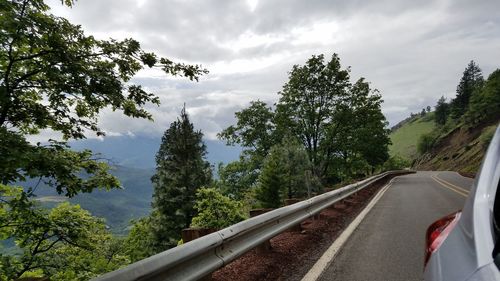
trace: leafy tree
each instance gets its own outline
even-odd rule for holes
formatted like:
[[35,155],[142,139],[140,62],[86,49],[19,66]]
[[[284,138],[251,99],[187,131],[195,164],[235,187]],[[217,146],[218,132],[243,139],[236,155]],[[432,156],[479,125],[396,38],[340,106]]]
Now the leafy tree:
[[218,167],[218,174],[219,178],[216,182],[218,189],[225,195],[233,199],[242,200],[255,185],[259,174],[259,170],[260,162],[244,154],[236,161],[234,161],[225,165],[220,163]]
[[244,212],[243,202],[234,200],[222,194],[214,188],[200,188],[196,193],[196,202],[194,207],[198,213],[192,220],[191,227],[197,227],[221,229],[239,222],[248,218]]
[[102,220],[91,216],[88,212],[75,205],[63,203],[50,210],[44,209],[34,202],[28,199],[22,189],[4,185],[0,185],[0,196],[4,198],[0,211],[1,234],[3,238],[14,237],[17,245],[23,250],[21,255],[0,255],[0,275],[10,280],[15,279],[28,275],[50,276],[52,280],[85,280],[115,269],[129,263],[128,258],[122,253],[120,248],[107,230]]
[[463,72],[463,75],[458,85],[456,90],[457,94],[455,98],[450,102],[451,110],[451,118],[457,119],[463,115],[467,111],[469,104],[470,98],[475,90],[481,87],[484,81],[481,70],[477,64],[473,61],[470,62]]
[[257,174],[265,169],[261,165],[263,157],[272,145],[280,144],[287,135],[297,138],[305,149],[313,168],[313,175],[324,181],[330,181],[343,173],[348,176],[361,169],[368,172],[376,166],[382,165],[388,158],[388,148],[389,140],[386,120],[381,111],[382,99],[377,90],[372,90],[364,79],[360,79],[352,86],[349,80],[349,69],[342,69],[339,57],[335,53],[329,62],[325,60],[323,55],[313,56],[303,66],[295,65],[289,75],[289,81],[284,85],[274,113],[263,102],[254,102],[249,108],[237,113],[237,125],[224,130],[220,135],[223,139],[254,149],[245,150],[245,154],[251,155],[254,173],[241,173],[240,175]]
[[[108,188],[118,187],[119,183],[117,179],[108,173],[109,166],[105,162],[99,161],[97,157],[88,150],[77,152],[70,150],[68,145],[64,142],[51,141],[47,144],[43,145],[39,143],[35,145],[30,144],[21,133],[9,130],[4,127],[0,127],[0,152],[2,156],[2,160],[0,164],[0,181],[4,184],[26,181],[29,178],[38,178],[46,184],[55,187],[57,192],[71,197],[80,192],[91,192],[95,187]],[[26,193],[27,196],[33,196],[34,185]],[[81,173],[86,174],[86,177],[81,177]]]
[[[143,259],[153,255],[157,252],[155,248],[154,237],[152,229],[151,221],[151,217],[148,216],[137,220],[132,222],[132,227],[128,235],[123,242],[124,246],[124,251],[130,259],[132,263]],[[152,217],[156,216],[153,213]]]
[[[169,74],[186,76],[191,79],[195,79],[206,71],[199,67],[175,63],[165,58],[159,58],[154,54],[143,51],[137,41],[128,39],[122,41],[110,40],[97,40],[93,37],[85,35],[80,26],[73,25],[63,18],[54,16],[49,13],[49,7],[41,0],[13,0],[0,3],[2,14],[0,21],[2,32],[0,36],[0,94],[0,126],[2,157],[2,167],[1,182],[5,184],[22,181],[29,177],[43,177],[47,184],[56,186],[58,192],[71,196],[81,191],[89,192],[96,187],[119,187],[119,182],[107,173],[108,166],[98,161],[89,151],[79,152],[70,152],[64,142],[49,141],[47,145],[32,145],[25,140],[25,135],[37,133],[41,129],[49,129],[61,133],[65,139],[74,138],[84,138],[86,130],[102,135],[105,133],[97,127],[97,118],[100,111],[108,106],[113,110],[120,110],[127,116],[151,119],[151,115],[143,108],[149,103],[159,105],[159,99],[154,95],[143,90],[140,86],[129,82],[134,74],[145,67],[157,67]],[[83,170],[88,177],[82,178],[75,175]],[[72,5],[75,1],[63,1],[63,4]]]
[[427,112],[430,112],[431,110],[431,106],[427,106],[426,109]]
[[435,123],[439,125],[443,125],[446,123],[449,113],[449,105],[450,104],[446,103],[446,100],[443,95],[438,101],[435,107]]
[[330,178],[335,177],[342,179],[350,178],[352,175],[361,171],[369,172],[376,166],[381,165],[389,158],[388,151],[388,145],[390,144],[389,131],[386,127],[387,123],[384,116],[381,111],[381,103],[383,102],[380,95],[377,90],[370,89],[368,82],[361,78],[349,88],[348,95],[336,106],[336,110],[332,114],[332,118],[327,127],[326,142],[323,152],[328,162],[324,167],[324,174],[328,174]]
[[294,65],[289,74],[289,81],[283,86],[283,90],[279,93],[280,97],[277,107],[276,119],[278,130],[290,133],[298,138],[304,145],[317,175],[324,178],[321,167],[325,165],[326,160],[321,150],[324,145],[328,145],[325,141],[326,128],[338,102],[346,97],[350,85],[349,80],[349,69],[342,69],[339,57],[335,53],[329,62],[325,62],[324,55],[313,56],[302,66]]
[[233,126],[230,126],[217,135],[221,139],[226,140],[227,144],[232,145],[238,144],[249,150],[251,155],[256,155],[262,158],[265,157],[270,148],[274,145],[275,141],[274,136],[275,126],[273,122],[274,116],[274,112],[263,102],[258,100],[256,101],[252,101],[249,107],[235,113],[235,117],[237,118],[237,124]]
[[[143,90],[141,86],[129,82],[133,75],[145,67],[157,67],[169,74],[185,76],[193,80],[206,71],[197,66],[175,63],[170,60],[142,50],[139,43],[133,39],[117,40],[99,40],[84,34],[80,26],[69,23],[66,19],[54,16],[49,13],[49,7],[41,0],[13,0],[1,2],[2,15],[0,22],[2,32],[0,36],[0,74],[2,78],[0,84],[1,97],[0,102],[0,126],[12,126],[24,133],[34,133],[41,129],[49,128],[63,133],[65,138],[84,138],[84,129],[89,129],[100,134],[104,134],[97,126],[97,116],[102,109],[109,106],[114,110],[121,110],[127,116],[151,119],[151,115],[142,107],[148,103],[159,104],[159,99],[154,95]],[[74,1],[63,1],[64,4],[72,5]]]
[[199,131],[195,131],[193,126],[184,107],[180,116],[164,133],[160,147],[156,157],[156,173],[152,178],[154,190],[152,206],[155,212],[151,219],[154,236],[156,251],[161,251],[176,246],[181,234],[181,230],[188,227],[196,212],[194,208],[195,196],[197,189],[211,184],[211,171],[209,163],[205,159],[206,147],[202,140],[203,134]]
[[[141,86],[131,82],[131,78],[140,70],[146,68],[158,68],[170,75],[178,75],[194,80],[207,71],[198,66],[176,63],[143,50],[135,39],[115,40],[99,40],[85,34],[80,26],[72,24],[65,19],[51,14],[48,6],[41,0],[7,0],[0,2],[0,78],[0,181],[2,185],[2,194],[18,193],[13,200],[0,202],[4,223],[0,224],[2,238],[20,241],[19,245],[24,252],[22,258],[3,256],[2,270],[7,270],[8,276],[16,276],[37,269],[57,280],[59,272],[89,272],[85,267],[78,271],[69,264],[54,265],[55,261],[68,260],[68,254],[82,254],[74,260],[101,260],[93,245],[100,245],[99,249],[107,248],[89,237],[73,232],[80,229],[86,236],[87,231],[81,225],[101,233],[95,218],[68,207],[62,207],[47,215],[44,209],[33,206],[33,199],[37,185],[24,189],[18,189],[13,185],[30,179],[36,179],[56,189],[58,193],[71,197],[81,192],[90,192],[95,188],[116,188],[120,186],[119,181],[108,173],[109,166],[90,151],[73,152],[66,144],[67,139],[82,139],[88,133],[105,134],[98,126],[98,115],[106,107],[130,117],[152,119],[151,115],[144,107],[148,105],[159,105],[159,99],[153,94],[145,91]],[[35,134],[45,129],[60,133],[64,141],[50,140],[43,144],[31,144],[26,139],[27,134]],[[85,242],[85,248],[95,250],[84,252],[57,245]],[[57,215],[64,211],[75,222],[65,221],[63,216]],[[63,5],[71,6],[76,1],[62,0]],[[22,219],[24,223],[12,223]],[[68,273],[67,279],[75,277]],[[45,236],[52,232],[50,239]],[[76,261],[72,264],[82,265]]]
[[356,144],[355,149],[372,168],[383,164],[389,158],[388,149],[388,145],[390,144],[389,131],[387,128],[388,123],[385,118],[381,110],[382,98],[378,91],[370,89],[368,82],[361,78],[350,88],[350,101],[351,99],[350,109],[354,111],[353,117],[351,121],[356,127],[354,132],[351,138],[354,144]]
[[249,107],[235,113],[237,120],[237,124],[228,127],[218,134],[219,138],[226,141],[227,145],[241,145],[244,149],[239,160],[228,164],[219,166],[219,181],[217,181],[218,186],[224,193],[232,198],[241,199],[255,186],[263,161],[272,146],[279,141],[276,132],[274,120],[274,113],[270,107],[264,102],[258,100],[251,102]]

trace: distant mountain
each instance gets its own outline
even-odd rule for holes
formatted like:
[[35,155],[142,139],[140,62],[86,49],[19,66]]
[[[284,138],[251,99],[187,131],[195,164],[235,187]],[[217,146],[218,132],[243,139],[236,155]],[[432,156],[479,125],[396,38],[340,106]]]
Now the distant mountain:
[[[61,202],[68,201],[74,204],[78,204],[83,208],[89,211],[94,215],[106,219],[106,223],[114,233],[126,233],[130,220],[145,216],[150,213],[151,206],[152,190],[151,177],[154,173],[154,169],[142,169],[120,166],[116,166],[111,172],[119,179],[122,185],[123,189],[101,190],[95,190],[90,193],[83,193],[69,199],[56,193],[55,189],[42,184],[36,190],[37,200],[41,202],[48,207],[52,207]],[[29,181],[23,184],[25,186],[33,186],[35,181]]]
[[[88,139],[70,142],[71,147],[76,150],[89,149],[97,153],[101,153],[104,157],[109,159],[117,165],[145,169],[155,168],[155,156],[159,148],[161,141],[161,136],[156,137],[138,136],[110,136],[102,139]],[[207,160],[215,166],[220,162],[227,163],[238,159],[241,149],[240,147],[226,146],[224,142],[213,140],[204,140],[207,147]]]
[[[79,204],[83,208],[91,212],[95,216],[105,218],[107,224],[113,232],[120,234],[126,233],[130,220],[149,215],[153,188],[151,182],[151,178],[154,173],[155,163],[155,156],[161,142],[161,137],[156,138],[140,136],[117,136],[115,137],[107,137],[101,140],[97,139],[89,139],[70,142],[71,147],[76,150],[89,149],[110,160],[114,169],[111,171],[120,181],[124,189],[104,190],[95,190],[91,193],[80,194],[68,200],[72,203]],[[207,150],[207,160],[215,166],[220,162],[226,163],[238,159],[242,148],[227,146],[219,141],[206,140]],[[53,188],[42,185],[36,191],[37,199],[47,207],[51,207],[63,201],[68,201],[66,197],[58,195]],[[34,181],[19,184],[26,186],[34,186]]]

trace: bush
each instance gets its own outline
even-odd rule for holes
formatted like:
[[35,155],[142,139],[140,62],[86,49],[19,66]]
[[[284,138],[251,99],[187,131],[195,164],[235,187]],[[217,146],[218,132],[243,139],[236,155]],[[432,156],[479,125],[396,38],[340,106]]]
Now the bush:
[[194,208],[198,213],[192,220],[191,227],[198,227],[222,229],[246,219],[248,217],[244,214],[244,210],[242,202],[230,199],[229,197],[222,195],[219,191],[214,188],[200,188],[196,194],[196,200]]
[[[151,217],[145,217],[137,220],[133,220],[131,223],[132,228],[129,233],[124,242],[126,255],[127,254],[132,262],[135,262],[156,254],[157,250],[154,246],[154,238],[152,234],[152,223]],[[158,215],[157,213],[153,212],[152,216]]]
[[423,154],[431,150],[431,149],[434,145],[436,139],[432,132],[431,133],[425,134],[422,135],[419,139],[417,145],[417,149],[420,154]]
[[407,168],[410,166],[410,162],[407,160],[397,155],[391,157],[385,162],[383,166],[383,170],[387,171],[394,170],[399,170]]
[[483,148],[487,148],[489,145],[494,136],[496,129],[496,125],[492,125],[494,126],[485,127],[487,128],[483,129],[482,133],[479,138],[480,141],[483,147]]

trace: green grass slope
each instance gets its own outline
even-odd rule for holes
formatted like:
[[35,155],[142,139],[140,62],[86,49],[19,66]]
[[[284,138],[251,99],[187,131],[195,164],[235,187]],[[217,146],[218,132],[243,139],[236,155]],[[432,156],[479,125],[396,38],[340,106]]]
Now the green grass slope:
[[435,113],[431,112],[422,117],[417,117],[411,120],[406,122],[400,127],[396,129],[391,132],[390,137],[392,143],[389,147],[389,151],[391,156],[399,156],[407,160],[412,160],[418,157],[417,146],[418,141],[421,135],[431,132],[435,127],[434,119],[434,114]]

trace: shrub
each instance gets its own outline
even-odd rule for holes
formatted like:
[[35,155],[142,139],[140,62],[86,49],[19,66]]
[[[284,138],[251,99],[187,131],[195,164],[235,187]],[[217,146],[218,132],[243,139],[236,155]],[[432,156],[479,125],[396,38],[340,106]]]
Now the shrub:
[[397,155],[390,157],[384,164],[383,166],[383,170],[387,171],[394,170],[398,170],[402,169],[407,168],[410,166],[410,162],[407,160]]
[[427,134],[423,134],[419,139],[417,145],[417,149],[419,153],[423,154],[429,151],[433,146],[435,142],[435,136],[431,133]]
[[494,135],[496,130],[496,126],[494,125],[485,128],[479,138],[480,141],[483,147],[483,148],[487,148],[493,138]]
[[192,220],[191,227],[199,227],[220,229],[234,224],[246,219],[247,217],[243,211],[243,206],[242,202],[235,200],[223,195],[216,188],[200,188],[196,194],[196,200],[194,208],[198,213]]

